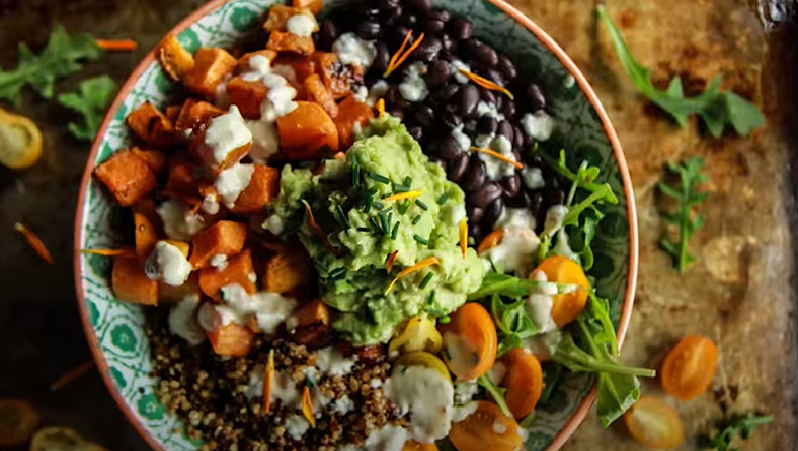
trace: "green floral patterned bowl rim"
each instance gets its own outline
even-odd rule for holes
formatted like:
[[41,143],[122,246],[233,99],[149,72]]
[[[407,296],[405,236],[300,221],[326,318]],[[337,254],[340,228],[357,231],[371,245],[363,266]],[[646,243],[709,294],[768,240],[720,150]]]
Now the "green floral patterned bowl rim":
[[[93,215],[89,205],[97,194],[97,189],[92,182],[92,173],[97,161],[116,149],[109,147],[109,132],[121,124],[123,129],[126,102],[130,96],[135,94],[145,76],[152,72],[157,63],[154,49],[142,61],[119,92],[100,128],[88,159],[81,184],[76,215],[74,241],[74,266],[77,297],[85,332],[93,355],[105,383],[120,409],[137,431],[153,449],[161,451],[196,448],[196,443],[186,439],[167,440],[153,433],[154,427],[143,420],[143,411],[154,408],[159,416],[164,416],[152,394],[140,396],[135,407],[120,391],[117,378],[118,370],[110,365],[96,329],[97,307],[86,299],[114,302],[106,280],[92,284],[89,263],[84,265],[86,257],[79,250],[91,241],[87,218]],[[503,0],[435,0],[435,3],[456,4],[458,10],[465,11],[469,3],[471,12],[478,13],[488,9],[494,14],[509,19],[511,31],[518,29],[533,35],[542,47],[539,52],[549,52],[561,66],[554,68],[549,65],[542,70],[554,70],[568,88],[575,85],[584,97],[584,108],[590,111],[577,113],[591,116],[590,120],[600,125],[590,138],[596,146],[610,146],[613,152],[602,161],[605,169],[609,167],[617,172],[611,182],[624,200],[615,213],[618,218],[623,217],[625,223],[614,226],[618,234],[628,234],[628,240],[615,241],[606,245],[623,247],[620,256],[629,255],[612,271],[616,294],[622,292],[614,309],[619,344],[623,343],[631,318],[638,267],[638,232],[633,190],[627,164],[616,133],[601,103],[579,69],[554,40],[532,21]],[[563,445],[588,413],[596,397],[595,388],[577,389],[577,399],[571,414],[558,430],[547,431],[544,441],[539,443],[548,451],[555,451]],[[171,30],[170,34],[179,35],[216,11],[230,3],[251,3],[250,7],[257,9],[280,0],[253,2],[249,0],[212,0],[195,11]],[[99,218],[92,217],[92,224],[109,220],[107,215]],[[181,423],[175,420],[170,425],[180,427]],[[578,133],[579,125],[570,124]],[[231,35],[224,38],[230,41],[235,37]],[[147,377],[136,372],[134,377]],[[126,332],[133,337],[133,332],[128,328]],[[116,340],[112,329],[111,341]],[[509,31],[503,39],[510,39]],[[142,352],[139,348],[130,352]],[[496,32],[492,25],[490,32]]]

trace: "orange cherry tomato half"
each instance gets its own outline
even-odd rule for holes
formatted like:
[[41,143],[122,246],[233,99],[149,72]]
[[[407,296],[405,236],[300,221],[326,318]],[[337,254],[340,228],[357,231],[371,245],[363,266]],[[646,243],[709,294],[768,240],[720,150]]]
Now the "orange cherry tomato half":
[[545,260],[530,274],[530,278],[534,278],[534,274],[538,271],[543,272],[546,276],[548,281],[567,284],[575,284],[580,287],[575,291],[553,296],[553,304],[551,314],[552,318],[559,328],[574,321],[584,308],[586,303],[589,286],[585,273],[577,263],[563,256],[554,256]]
[[38,422],[39,417],[33,405],[27,401],[20,399],[0,399],[0,446],[14,446],[22,444],[30,439]]
[[475,412],[460,422],[453,423],[450,431],[449,438],[458,451],[515,451],[523,449],[523,438],[518,431],[518,425],[515,420],[504,415],[496,403],[490,401],[480,400]]
[[517,419],[525,418],[533,411],[541,395],[543,386],[543,374],[541,364],[535,356],[521,349],[515,349],[502,355],[499,361],[506,366],[506,373],[500,385],[506,389],[505,396],[505,401],[512,415]]
[[442,329],[443,335],[443,351],[444,361],[452,372],[461,380],[474,380],[485,374],[494,365],[498,342],[496,330],[490,315],[484,307],[477,303],[466,303],[450,316],[451,322]]
[[434,443],[424,444],[412,441],[408,441],[403,445],[402,451],[437,451],[437,448]]
[[680,400],[690,400],[704,393],[711,383],[717,368],[718,350],[713,341],[697,335],[691,335],[683,338],[667,355],[661,367],[661,385],[665,392]]
[[682,421],[676,412],[666,403],[661,399],[649,396],[643,396],[625,413],[624,420],[634,440],[650,449],[670,449],[678,447],[684,440],[684,429]]

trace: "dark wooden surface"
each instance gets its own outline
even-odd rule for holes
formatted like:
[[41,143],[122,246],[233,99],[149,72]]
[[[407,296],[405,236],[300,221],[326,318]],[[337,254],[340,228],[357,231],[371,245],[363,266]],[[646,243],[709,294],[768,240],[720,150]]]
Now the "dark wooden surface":
[[[768,117],[767,126],[746,137],[709,138],[695,122],[680,130],[649,106],[635,92],[618,65],[605,34],[594,22],[594,0],[515,0],[517,5],[556,39],[590,78],[618,130],[630,164],[640,216],[641,268],[635,311],[624,352],[625,362],[654,366],[668,348],[685,334],[698,333],[714,338],[720,344],[721,358],[712,393],[688,403],[674,403],[685,420],[688,439],[683,449],[698,449],[695,438],[725,412],[761,411],[774,414],[777,422],[757,432],[745,450],[796,450],[796,411],[795,258],[795,188],[793,180],[798,122],[794,113],[798,98],[795,82],[798,76],[798,32],[790,21],[796,9],[793,1],[771,3],[739,0],[607,1],[610,12],[629,40],[631,50],[643,64],[655,68],[655,78],[662,81],[681,73],[691,89],[701,89],[717,72],[725,73],[725,86],[757,101]],[[17,174],[0,167],[0,397],[25,397],[38,405],[45,424],[70,426],[113,451],[145,451],[147,447],[117,409],[95,370],[55,394],[47,388],[60,374],[90,359],[76,308],[71,263],[73,220],[77,190],[90,145],[70,138],[65,125],[71,115],[58,105],[27,94],[20,112],[33,118],[45,133],[45,150],[41,162],[27,172]],[[0,5],[17,3],[0,17],[0,66],[7,68],[16,61],[16,42],[22,40],[39,49],[57,21],[72,32],[87,31],[99,37],[136,39],[141,45],[136,53],[107,55],[80,74],[57,85],[59,91],[72,90],[81,79],[106,72],[121,84],[142,57],[168,29],[203,2],[196,0],[17,0],[0,0]],[[703,208],[708,224],[693,240],[698,263],[684,276],[670,270],[668,258],[655,246],[663,227],[656,213],[655,187],[663,162],[697,154],[706,156],[712,198]],[[604,430],[590,417],[566,447],[567,451],[638,450],[621,424]],[[57,262],[53,267],[39,261],[12,230],[14,221],[23,221],[48,244]],[[657,383],[645,383],[643,392],[659,395]]]

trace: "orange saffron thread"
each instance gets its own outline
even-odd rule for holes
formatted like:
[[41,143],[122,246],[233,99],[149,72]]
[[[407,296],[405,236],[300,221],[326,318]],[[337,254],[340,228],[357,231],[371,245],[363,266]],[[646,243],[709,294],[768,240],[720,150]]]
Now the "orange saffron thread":
[[263,401],[264,413],[270,413],[270,402],[272,387],[274,376],[274,351],[273,349],[269,351],[267,363],[264,369],[263,382]]
[[52,383],[50,387],[50,391],[57,391],[76,381],[94,367],[94,360],[90,360],[73,368],[61,376]]
[[412,36],[412,30],[409,30],[406,35],[402,43],[396,53],[392,56],[384,73],[382,78],[387,78],[393,70],[397,61],[402,53],[406,48],[407,44]]
[[390,273],[393,267],[398,255],[398,249],[389,254],[389,255],[386,262],[386,271]]
[[467,219],[462,219],[459,224],[459,240],[463,258],[465,261],[468,244],[468,230]]
[[472,72],[468,71],[464,69],[460,69],[460,73],[461,73],[476,84],[486,89],[491,90],[498,91],[503,93],[512,100],[514,97],[512,93],[507,89],[498,85],[493,82],[482,77]]
[[490,149],[481,148],[471,146],[470,150],[486,154],[501,160],[507,163],[511,164],[518,169],[523,169],[524,167],[523,163],[518,162]]
[[392,290],[395,284],[400,278],[409,274],[413,272],[424,268],[433,265],[440,263],[438,259],[434,257],[430,257],[419,262],[412,266],[405,269],[398,274],[391,282],[386,290],[386,294]]
[[384,199],[384,202],[388,202],[408,199],[415,198],[419,197],[423,192],[423,190],[413,190],[409,191],[392,195]]
[[50,264],[54,263],[53,259],[49,251],[43,242],[34,234],[21,223],[14,223],[14,229],[23,236],[27,243],[36,253],[41,259]]
[[479,245],[477,251],[479,255],[486,251],[492,248],[498,246],[502,242],[504,235],[503,229],[497,229],[484,238]]
[[129,39],[112,40],[104,39],[95,39],[95,42],[98,48],[105,51],[131,52],[137,50],[137,43],[135,40]]
[[388,78],[392,72],[402,65],[411,54],[419,47],[425,36],[426,35],[422,32],[419,36],[408,49],[404,51],[408,41],[412,36],[412,30],[409,30],[400,48],[391,59],[387,69],[383,75],[383,78]]
[[314,233],[322,240],[324,244],[334,252],[338,252],[338,249],[332,246],[327,236],[320,227],[317,223],[314,217],[312,210],[310,206],[306,200],[302,200],[302,203],[305,205],[308,216],[309,224]]
[[135,250],[126,248],[124,249],[81,249],[79,253],[86,254],[91,254],[107,256],[126,255],[130,254],[131,255],[135,254]]
[[377,102],[377,105],[376,105],[378,113],[379,113],[379,117],[383,117],[385,113],[385,102],[384,98],[380,98]]
[[302,401],[302,412],[307,421],[310,423],[311,427],[316,427],[316,423],[315,418],[313,411],[312,404],[309,387],[305,386],[303,390]]

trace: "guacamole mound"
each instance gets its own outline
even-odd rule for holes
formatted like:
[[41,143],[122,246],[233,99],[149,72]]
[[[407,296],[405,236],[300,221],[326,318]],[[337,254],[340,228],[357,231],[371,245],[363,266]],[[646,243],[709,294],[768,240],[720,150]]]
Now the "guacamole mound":
[[[323,300],[339,312],[332,326],[356,344],[388,342],[397,326],[407,319],[418,316],[443,317],[465,303],[468,294],[478,289],[485,274],[485,265],[472,248],[468,248],[465,259],[459,246],[458,225],[465,217],[465,195],[459,186],[447,180],[446,174],[438,164],[430,162],[398,119],[386,115],[368,125],[342,159],[326,161],[321,172],[315,175],[309,170],[286,166],[282,174],[280,194],[272,205],[272,214],[263,227],[283,236],[297,234],[316,265]],[[436,257],[440,263],[410,273],[399,279],[391,290],[387,290],[394,277],[401,271],[429,257]],[[385,198],[398,193],[421,190],[420,196],[412,199],[391,201]],[[327,244],[311,226],[304,202],[310,206],[316,223],[327,237]],[[390,274],[386,268],[386,259],[395,251],[399,251]]]

